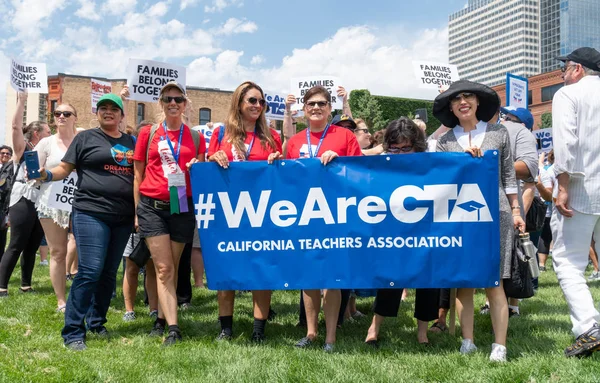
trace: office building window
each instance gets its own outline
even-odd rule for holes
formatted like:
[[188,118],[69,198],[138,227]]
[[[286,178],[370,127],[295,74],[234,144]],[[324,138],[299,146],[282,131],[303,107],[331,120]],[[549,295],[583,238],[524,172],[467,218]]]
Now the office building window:
[[199,123],[200,125],[204,125],[211,121],[211,109],[207,108],[201,108],[199,111]]
[[551,101],[554,95],[558,90],[564,86],[561,82],[560,84],[557,84],[545,87],[542,88],[542,100],[540,101],[544,102]]

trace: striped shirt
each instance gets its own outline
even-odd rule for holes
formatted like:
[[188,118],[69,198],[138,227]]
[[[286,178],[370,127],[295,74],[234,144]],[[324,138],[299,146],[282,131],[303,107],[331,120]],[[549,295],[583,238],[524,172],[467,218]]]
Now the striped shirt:
[[561,88],[554,96],[552,105],[553,127],[553,144],[555,156],[554,170],[557,176],[567,172],[570,176],[570,182],[568,187],[569,199],[569,206],[579,212],[586,214],[600,214],[600,76],[585,76],[579,82]]

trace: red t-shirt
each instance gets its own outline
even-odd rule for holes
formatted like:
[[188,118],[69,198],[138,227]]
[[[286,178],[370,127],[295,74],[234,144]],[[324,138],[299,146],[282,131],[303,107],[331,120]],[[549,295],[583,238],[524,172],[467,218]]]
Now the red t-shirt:
[[[161,125],[157,130],[151,143],[145,170],[144,178],[140,186],[140,193],[151,198],[165,201],[169,201],[170,197],[168,187],[168,174],[176,173],[178,169],[175,162],[173,154],[165,138],[165,133],[164,129]],[[193,139],[188,126],[184,126],[180,152],[178,162],[179,167],[186,175],[187,196],[191,198],[191,185],[189,173],[187,170],[186,164],[198,155],[206,153],[205,140],[201,132],[197,132],[200,136],[198,152],[197,154]],[[149,137],[152,126],[149,125],[142,128],[139,133],[133,159],[137,161],[146,161],[146,155]],[[167,130],[169,139],[176,154],[178,150],[179,130]]]
[[[245,155],[247,153],[238,154],[226,135],[224,136],[220,144],[218,143],[219,130],[223,127],[218,127],[213,131],[209,145],[208,152],[209,157],[221,150],[225,152],[230,162],[244,161]],[[264,148],[257,136],[254,142],[251,151],[248,157],[248,161],[254,161],[267,160],[269,155],[277,151],[282,152],[282,145],[280,135],[275,130],[270,129],[271,134],[275,142],[276,150],[273,150],[266,142]],[[245,146],[247,151],[254,136],[254,132],[246,132]]]
[[[330,125],[326,135],[317,154],[314,155],[324,131],[316,133],[310,133],[311,149],[314,157],[319,157],[326,151],[331,150],[335,152],[340,156],[361,156],[362,152],[360,147],[353,132],[345,128],[334,125]],[[290,138],[288,143],[286,159],[310,158],[305,129]]]

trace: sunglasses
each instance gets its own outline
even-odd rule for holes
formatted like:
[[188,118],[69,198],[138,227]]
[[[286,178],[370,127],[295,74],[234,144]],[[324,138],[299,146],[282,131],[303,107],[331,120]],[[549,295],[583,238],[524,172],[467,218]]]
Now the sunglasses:
[[400,153],[400,152],[404,153],[408,153],[412,151],[413,150],[413,146],[404,146],[404,147],[397,148],[399,147],[390,147],[388,148],[388,152],[393,153]]
[[566,73],[564,72],[568,71],[568,69],[572,67],[576,67],[578,65],[576,64],[572,65],[567,65],[560,68],[562,73]]
[[12,155],[8,152],[2,152],[1,151],[0,156],[9,156]]
[[259,99],[255,97],[251,97],[246,100],[249,104],[254,105],[258,104],[257,103],[262,107],[264,107],[266,103],[267,102],[263,99]]
[[312,102],[307,102],[306,105],[311,108],[314,108],[318,106],[320,108],[322,108],[329,104],[329,102],[327,101],[310,101]]
[[360,132],[361,131],[366,134],[367,133],[369,133],[369,130],[365,128],[358,128],[353,131],[358,132]]
[[186,101],[186,98],[182,96],[174,96],[176,97],[168,96],[163,96],[161,99],[163,103],[170,103],[173,101],[174,101],[178,104],[182,103]]
[[467,101],[470,101],[474,99],[475,98],[475,94],[474,93],[470,93],[464,92],[465,93],[460,93],[453,97],[451,101],[452,102],[459,102],[461,98]]
[[54,111],[53,115],[57,118],[61,116],[62,115],[66,118],[70,118],[70,117],[75,114],[73,112],[65,111]]

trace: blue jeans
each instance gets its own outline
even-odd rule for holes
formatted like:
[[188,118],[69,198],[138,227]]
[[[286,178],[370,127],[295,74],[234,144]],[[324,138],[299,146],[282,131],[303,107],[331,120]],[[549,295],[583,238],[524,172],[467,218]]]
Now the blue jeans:
[[88,329],[98,329],[107,322],[106,316],[116,283],[116,275],[127,242],[132,231],[134,217],[109,214],[91,213],[73,209],[73,229],[76,240],[79,265],[77,274],[72,284],[68,298],[65,315],[65,323],[62,333],[65,345],[76,341],[85,340],[86,333],[85,320]]

